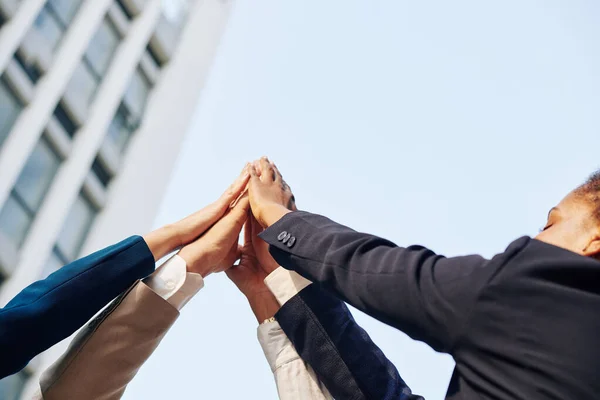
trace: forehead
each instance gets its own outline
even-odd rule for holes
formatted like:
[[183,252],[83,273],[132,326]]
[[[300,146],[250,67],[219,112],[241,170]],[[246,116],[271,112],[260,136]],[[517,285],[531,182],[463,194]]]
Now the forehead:
[[574,191],[570,193],[557,204],[558,205],[549,211],[559,212],[562,216],[578,214],[580,215],[593,213],[593,206],[592,202],[585,193]]

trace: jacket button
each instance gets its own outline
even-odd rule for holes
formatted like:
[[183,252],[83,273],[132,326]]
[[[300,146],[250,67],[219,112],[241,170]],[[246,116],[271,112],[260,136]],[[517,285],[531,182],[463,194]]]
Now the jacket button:
[[286,231],[283,231],[278,235],[277,240],[279,241],[283,241],[288,234]]
[[288,248],[292,248],[294,245],[296,241],[296,238],[293,236],[291,236],[287,242],[287,246]]
[[289,232],[282,241],[283,244],[285,244],[289,241],[292,236]]

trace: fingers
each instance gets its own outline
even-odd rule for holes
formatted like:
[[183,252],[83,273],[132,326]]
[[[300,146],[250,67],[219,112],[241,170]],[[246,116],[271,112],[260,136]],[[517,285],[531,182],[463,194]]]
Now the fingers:
[[242,228],[247,219],[250,206],[249,205],[249,198],[247,194],[243,195],[237,203],[223,219],[227,219],[232,224],[233,224],[235,229],[239,229],[241,231]]
[[252,215],[249,211],[246,221],[244,225],[244,248],[247,248],[252,245],[253,228],[252,223],[252,219],[251,221]]
[[274,176],[274,181],[279,184],[285,189],[286,185],[280,172],[275,164],[271,162],[270,164],[273,170]]
[[222,267],[224,271],[226,271],[230,269],[235,263],[237,261],[241,258],[242,252],[240,247],[238,243],[238,241],[235,241],[228,252],[222,264]]
[[261,181],[264,182],[271,182],[275,180],[275,172],[272,166],[267,157],[262,157],[259,162],[260,163],[261,173]]
[[233,207],[237,202],[239,198],[245,190],[250,176],[249,165],[251,164],[246,164],[240,175],[236,179],[221,196],[218,201],[220,208],[223,212],[229,207]]
[[261,175],[257,167],[256,163],[252,163],[254,164],[250,164],[249,168],[250,182],[258,182],[260,181],[260,177]]

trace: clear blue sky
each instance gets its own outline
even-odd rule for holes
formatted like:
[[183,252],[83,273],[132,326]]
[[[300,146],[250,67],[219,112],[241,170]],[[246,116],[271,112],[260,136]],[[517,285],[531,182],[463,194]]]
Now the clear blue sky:
[[[217,59],[156,225],[176,220],[217,198],[246,162],[265,154],[275,160],[294,190],[301,208],[326,215],[353,228],[381,235],[401,245],[422,244],[448,256],[470,253],[492,256],[522,234],[535,235],[550,208],[600,164],[600,3],[596,0],[412,1],[400,0],[263,0],[237,1]],[[256,322],[243,297],[224,275],[208,277],[206,286],[184,310],[179,320],[130,386],[125,399],[276,399],[273,379],[256,339]],[[395,364],[412,389],[429,400],[442,399],[453,367],[452,360],[357,312],[357,319]]]

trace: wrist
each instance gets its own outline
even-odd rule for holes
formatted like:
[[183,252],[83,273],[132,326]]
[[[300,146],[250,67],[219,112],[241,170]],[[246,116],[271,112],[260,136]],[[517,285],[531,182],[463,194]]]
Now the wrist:
[[276,204],[266,206],[262,213],[262,222],[264,227],[268,227],[272,225],[276,222],[280,220],[282,217],[291,212],[291,211],[282,205]]
[[165,225],[145,235],[144,238],[150,250],[154,257],[155,261],[157,261],[174,250],[179,247],[178,236],[177,238],[176,232],[172,225]]
[[268,319],[275,316],[280,307],[277,301],[273,295],[269,292],[264,292],[257,294],[247,295],[248,302],[259,324]]
[[212,273],[211,266],[204,260],[202,256],[199,256],[187,251],[185,247],[177,254],[186,262],[186,269],[188,273],[195,273],[200,275],[205,278]]

